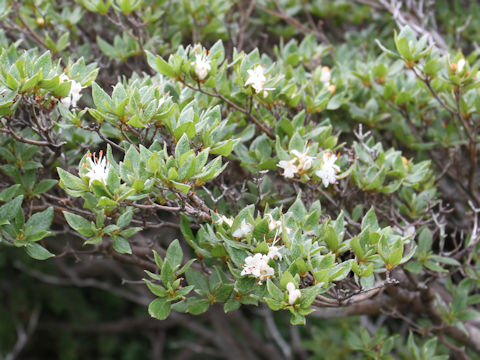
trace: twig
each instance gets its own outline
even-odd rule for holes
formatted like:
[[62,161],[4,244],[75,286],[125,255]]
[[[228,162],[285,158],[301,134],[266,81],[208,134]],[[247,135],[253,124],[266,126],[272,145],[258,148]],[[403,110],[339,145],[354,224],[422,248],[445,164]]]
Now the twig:
[[17,323],[16,327],[17,333],[17,340],[12,350],[5,356],[4,360],[15,360],[26,345],[31,336],[37,327],[40,314],[40,307],[36,306],[31,314],[29,322],[26,331],[20,323]]
[[182,79],[179,80],[190,89],[198,91],[206,95],[213,97],[219,98],[230,106],[239,111],[247,115],[256,125],[259,128],[268,135],[271,139],[275,139],[275,135],[273,131],[261,123],[252,113],[252,112],[247,109],[243,108],[232,101],[223,95],[219,93],[217,89],[215,89],[215,94],[202,89],[199,82],[197,87],[192,86]]

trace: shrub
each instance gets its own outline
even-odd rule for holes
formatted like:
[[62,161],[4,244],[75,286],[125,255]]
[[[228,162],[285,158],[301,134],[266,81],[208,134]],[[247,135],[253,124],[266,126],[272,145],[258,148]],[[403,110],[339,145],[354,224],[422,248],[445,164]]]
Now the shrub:
[[[242,358],[313,358],[435,359],[479,357],[480,348],[478,316],[479,250],[478,126],[480,99],[476,49],[471,48],[477,32],[468,23],[458,27],[467,14],[454,3],[369,2],[205,1],[98,0],[17,2],[0,0],[2,32],[0,38],[0,166],[3,176],[0,186],[0,265],[7,276],[0,284],[7,290],[5,321],[0,327],[6,340],[0,347],[8,360],[25,353],[66,358],[107,356],[129,358],[172,356],[183,346],[183,356]],[[89,300],[100,293],[78,290],[86,286],[102,289],[105,297],[90,305]],[[121,337],[104,335],[135,329],[140,332],[122,342]],[[84,332],[98,334],[95,345],[87,345]],[[60,344],[47,346],[42,340],[54,337]],[[51,329],[66,329],[66,334],[53,334]],[[58,323],[61,314],[68,314],[66,323]],[[469,11],[478,13],[478,5],[472,4]],[[31,293],[19,303],[14,299]]]

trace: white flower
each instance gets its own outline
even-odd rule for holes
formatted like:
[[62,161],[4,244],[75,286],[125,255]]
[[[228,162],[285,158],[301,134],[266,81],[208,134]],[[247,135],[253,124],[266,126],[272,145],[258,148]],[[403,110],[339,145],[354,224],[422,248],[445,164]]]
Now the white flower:
[[282,224],[280,220],[275,220],[271,214],[269,213],[268,213],[264,215],[267,217],[268,217],[269,229],[271,231],[275,229],[280,226]]
[[458,61],[457,66],[457,70],[458,72],[462,72],[466,64],[466,62],[464,58],[462,58]]
[[[272,231],[280,227],[279,232],[282,233],[283,231],[282,225],[282,221],[280,220],[275,220],[271,214],[268,213],[264,215],[268,218],[269,227],[269,231]],[[292,229],[285,226],[285,229],[288,236],[292,231]],[[275,237],[276,237],[278,233],[278,229],[277,232],[275,235]]]
[[295,176],[295,174],[299,172],[304,173],[308,171],[312,167],[313,159],[311,156],[307,155],[309,150],[307,149],[304,153],[297,150],[292,150],[291,152],[294,157],[287,161],[283,160],[279,162],[277,166],[283,168],[284,172],[283,176],[287,178],[291,178]]
[[242,276],[247,275],[252,275],[258,278],[260,282],[269,277],[274,275],[274,269],[268,265],[269,257],[263,254],[258,253],[253,256],[254,257],[250,256],[246,257],[244,267],[241,273]]
[[207,76],[209,72],[211,69],[210,61],[208,60],[204,54],[198,54],[197,53],[195,62],[191,64],[194,65],[194,69],[195,73],[199,80],[204,80]]
[[221,225],[225,222],[226,223],[231,227],[233,223],[233,219],[231,218],[227,218],[227,217],[223,215],[219,215],[219,219],[217,220],[216,224]]
[[283,160],[279,162],[277,166],[283,168],[284,170],[284,174],[282,175],[286,178],[290,178],[294,177],[298,170],[297,166],[294,164],[295,160],[296,159],[292,159],[288,161]]
[[269,247],[269,251],[267,255],[270,259],[274,260],[279,259],[281,260],[282,258],[282,254],[280,253],[280,249],[284,247],[282,246],[280,247],[273,245]]
[[289,282],[286,287],[288,292],[288,301],[290,305],[293,305],[296,301],[297,299],[301,297],[301,292],[300,290],[296,288],[295,284],[293,282]]
[[243,219],[239,228],[232,233],[233,236],[239,238],[244,237],[252,231],[253,226],[245,221],[245,219]]
[[324,66],[321,71],[320,80],[322,82],[326,85],[328,85],[330,84],[331,76],[330,68],[328,66]]
[[324,186],[326,187],[330,184],[335,184],[337,179],[336,174],[340,170],[339,166],[335,164],[337,157],[329,152],[323,152],[323,162],[321,168],[314,173],[322,180]]
[[70,79],[66,74],[61,74],[60,76],[60,80],[63,81],[70,81],[71,83],[70,94],[60,100],[67,107],[76,107],[77,103],[81,96],[82,85],[74,80]]
[[264,73],[264,68],[261,66],[256,65],[253,69],[251,69],[247,70],[248,76],[249,76],[246,82],[245,81],[245,86],[251,85],[257,94],[261,92],[263,92],[263,97],[267,97],[268,95],[268,90],[273,90],[273,88],[265,88],[266,77]]
[[95,179],[105,184],[106,183],[110,168],[110,164],[103,155],[103,151],[99,151],[99,158],[95,157],[95,152],[94,154],[88,153],[87,162],[83,165],[89,170],[85,176],[89,178],[89,184],[90,186]]
[[291,153],[295,156],[296,156],[298,163],[297,167],[299,171],[307,172],[311,167],[312,165],[312,157],[307,155],[308,151],[308,149],[303,153],[302,153],[296,150],[292,150]]

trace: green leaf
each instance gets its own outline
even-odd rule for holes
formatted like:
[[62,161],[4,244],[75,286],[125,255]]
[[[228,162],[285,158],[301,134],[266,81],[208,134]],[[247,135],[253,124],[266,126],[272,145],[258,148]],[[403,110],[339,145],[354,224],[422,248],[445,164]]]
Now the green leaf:
[[85,236],[90,236],[94,235],[94,226],[93,222],[89,221],[78,215],[65,211],[63,211],[64,216],[67,222],[70,226],[71,227],[81,234]]
[[286,287],[289,282],[295,283],[294,279],[292,275],[289,271],[285,271],[282,276],[280,280],[280,284],[282,288],[286,289]]
[[218,302],[223,302],[227,301],[230,297],[234,289],[233,284],[227,284],[222,286],[221,286],[219,290],[215,292],[215,300]]
[[167,292],[165,288],[162,286],[158,284],[155,284],[148,280],[144,279],[145,282],[150,291],[155,295],[159,297],[165,297],[167,296]]
[[176,128],[173,132],[175,139],[179,139],[185,134],[190,139],[194,137],[196,133],[195,130],[195,124],[191,121],[189,121],[182,124]]
[[397,266],[401,262],[403,255],[403,245],[399,245],[401,246],[397,246],[390,254],[388,258],[388,265],[393,266]]
[[22,195],[17,196],[17,197],[0,207],[0,218],[1,220],[8,221],[12,219],[18,212],[21,208],[21,206],[23,199],[23,195]]
[[429,260],[424,263],[424,265],[425,267],[431,270],[436,272],[447,273],[448,271],[440,266],[436,263],[433,262]]
[[15,184],[5,189],[0,192],[0,201],[5,202],[9,201],[17,192],[21,186],[20,184]]
[[362,230],[366,228],[367,226],[369,227],[371,232],[378,231],[379,227],[376,215],[373,207],[372,207],[363,218],[361,225]]
[[284,297],[284,293],[269,279],[267,281],[267,289],[269,293],[272,298],[278,301],[282,301]]
[[147,165],[151,172],[155,173],[161,169],[161,164],[160,157],[158,152],[154,152],[147,161]]
[[299,314],[300,313],[295,313],[294,315],[293,313],[290,319],[290,323],[293,325],[304,325],[305,323],[305,317]]
[[176,75],[175,74],[172,67],[166,62],[164,61],[162,57],[158,56],[156,58],[156,68],[158,71],[160,73],[169,77],[173,77]]
[[41,230],[43,231],[36,232],[32,234],[29,234],[26,239],[27,241],[34,242],[38,241],[52,234],[51,232],[45,230]]
[[157,266],[157,267],[161,269],[163,265],[163,260],[160,256],[157,251],[153,250],[154,258],[155,262]]
[[236,299],[229,299],[224,305],[224,311],[225,313],[237,310],[239,307],[240,309],[241,304],[240,300]]
[[[263,219],[254,227],[253,232],[253,236],[257,241],[262,242],[266,239],[265,238],[269,233],[269,224],[267,220],[268,219]],[[267,251],[268,253],[268,248]]]
[[292,137],[289,143],[289,146],[288,146],[290,153],[292,150],[296,150],[303,153],[303,152],[305,149],[305,141],[301,135],[296,132]]
[[339,244],[339,240],[336,232],[333,227],[329,225],[329,227],[328,225],[324,234],[324,240],[331,251],[336,252],[338,249]]
[[97,202],[98,207],[106,208],[107,207],[114,207],[118,205],[118,202],[115,201],[107,197],[102,196],[98,201],[98,204]]
[[459,266],[461,265],[456,259],[452,258],[445,257],[436,255],[431,255],[429,258],[434,261],[448,265],[455,266]]
[[107,179],[107,186],[109,190],[113,193],[120,187],[120,179],[115,169],[113,168],[111,168],[108,174]]
[[276,311],[280,310],[283,306],[282,302],[280,301],[275,300],[271,298],[265,298],[264,300],[267,304],[272,310]]
[[189,300],[188,312],[193,315],[198,315],[203,313],[207,310],[210,305],[210,303],[207,299],[203,299],[197,298],[190,301]]
[[427,254],[430,250],[432,246],[433,241],[432,234],[428,228],[424,227],[420,234],[418,238],[418,245],[419,251],[423,254]]
[[168,259],[166,257],[163,262],[162,268],[161,271],[161,276],[162,282],[166,285],[173,283],[175,279],[175,275],[174,270],[171,265]]
[[73,190],[82,191],[86,191],[88,190],[88,186],[84,184],[82,180],[79,178],[61,168],[57,167],[57,171],[61,180],[62,183],[68,188]]
[[45,210],[41,212],[36,213],[30,217],[24,227],[28,233],[32,234],[43,231],[47,231],[50,227],[53,219],[54,212],[53,207],[50,207]]
[[48,191],[50,189],[57,184],[58,181],[54,179],[46,179],[37,184],[34,188],[33,191],[34,194],[38,195]]
[[230,155],[231,152],[233,147],[233,141],[234,140],[230,139],[227,141],[223,142],[219,145],[215,147],[210,150],[210,153],[218,155],[226,156]]
[[181,183],[174,181],[172,181],[173,186],[178,190],[179,190],[186,194],[188,193],[191,187],[189,185]]
[[123,228],[129,225],[132,219],[133,214],[133,210],[129,209],[130,210],[125,211],[119,218],[117,222],[117,226],[120,228]]
[[33,70],[36,74],[41,69],[43,74],[47,74],[51,71],[52,65],[52,61],[51,54],[49,51],[45,51],[36,61]]
[[395,38],[395,42],[397,50],[399,53],[404,59],[409,61],[413,59],[409,45],[409,40],[405,37]]
[[338,281],[343,280],[347,276],[351,269],[352,265],[352,260],[348,260],[341,263],[335,266],[330,272],[330,281]]
[[305,207],[302,201],[301,200],[301,194],[299,194],[294,204],[289,208],[288,213],[291,213],[296,220],[300,222],[300,221],[304,220],[305,217],[307,212]]
[[158,298],[154,300],[149,304],[148,311],[150,315],[151,316],[160,320],[162,320],[166,319],[169,315],[171,311],[171,306],[170,302],[168,302],[166,298]]
[[181,156],[190,150],[190,144],[188,136],[185,134],[183,134],[177,144],[175,150],[175,157],[178,161],[181,157]]
[[179,242],[176,238],[169,246],[166,253],[166,257],[165,258],[170,262],[174,269],[175,269],[181,265],[183,258],[183,252]]
[[377,44],[381,49],[384,52],[390,56],[394,57],[395,58],[399,58],[400,56],[396,53],[390,50],[383,45],[381,43],[378,39],[375,39],[375,40]]
[[419,274],[423,268],[423,264],[417,261],[411,261],[404,265],[404,267],[405,269],[415,274]]
[[128,241],[124,238],[120,236],[114,236],[113,239],[113,247],[116,252],[123,254],[130,254],[132,253],[130,245]]
[[305,308],[311,305],[315,299],[318,294],[320,289],[320,285],[315,285],[317,286],[312,286],[305,288],[301,290],[300,304],[301,304],[303,308]]
[[107,112],[111,111],[109,109],[113,108],[113,103],[109,95],[99,86],[94,82],[92,85],[92,95],[95,106],[99,109],[103,111]]
[[132,236],[138,232],[143,230],[143,228],[139,227],[131,227],[133,228],[128,228],[124,230],[119,233],[121,237],[128,238]]
[[40,260],[44,260],[54,256],[54,254],[53,254],[43,247],[37,243],[33,242],[30,242],[26,244],[26,251],[29,256],[35,259]]
[[186,279],[189,285],[194,285],[196,289],[201,290],[204,292],[209,292],[209,287],[207,278],[203,275],[197,271],[190,268],[185,273]]

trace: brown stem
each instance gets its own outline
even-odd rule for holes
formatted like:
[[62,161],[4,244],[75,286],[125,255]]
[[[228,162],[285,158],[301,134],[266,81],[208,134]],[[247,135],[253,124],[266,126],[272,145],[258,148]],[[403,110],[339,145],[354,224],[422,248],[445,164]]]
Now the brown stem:
[[43,39],[42,40],[39,36],[25,21],[20,14],[20,13],[17,8],[16,15],[18,16],[17,17],[22,24],[28,31],[30,34],[35,40],[38,43],[47,49],[49,49],[49,48]]

